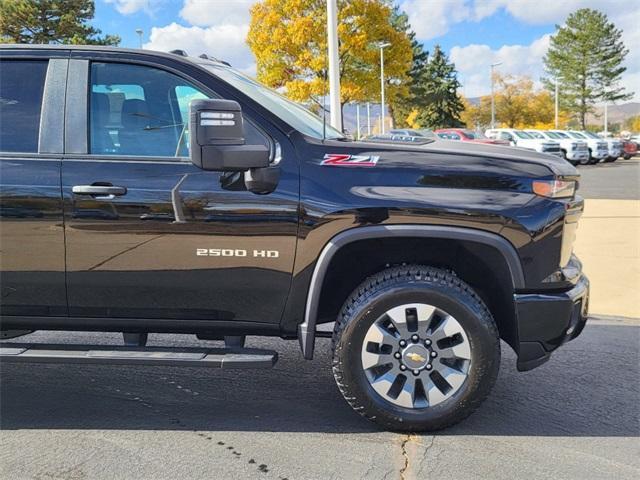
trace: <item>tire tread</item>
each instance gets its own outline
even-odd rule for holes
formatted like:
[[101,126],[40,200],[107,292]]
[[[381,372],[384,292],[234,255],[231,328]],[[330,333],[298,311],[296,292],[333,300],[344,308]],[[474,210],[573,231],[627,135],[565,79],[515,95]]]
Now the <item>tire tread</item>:
[[[491,313],[478,294],[452,271],[429,266],[412,264],[391,267],[369,277],[355,289],[344,304],[335,323],[332,338],[332,351],[333,355],[332,368],[336,383],[344,398],[354,410],[367,419],[373,421],[393,430],[410,431],[410,425],[406,425],[399,429],[396,423],[386,423],[373,412],[369,411],[364,403],[350,393],[351,389],[345,382],[344,373],[345,366],[341,360],[340,349],[344,347],[340,341],[343,333],[348,324],[353,320],[356,313],[368,303],[369,299],[381,289],[396,285],[400,286],[408,281],[435,283],[443,287],[454,290],[468,298],[472,305],[478,319],[489,331],[495,341],[499,359],[500,346],[498,329]],[[476,410],[489,393],[497,375],[497,368],[489,386],[485,390],[485,394],[465,404],[450,421],[443,422],[429,430],[438,430],[452,425],[464,419]]]

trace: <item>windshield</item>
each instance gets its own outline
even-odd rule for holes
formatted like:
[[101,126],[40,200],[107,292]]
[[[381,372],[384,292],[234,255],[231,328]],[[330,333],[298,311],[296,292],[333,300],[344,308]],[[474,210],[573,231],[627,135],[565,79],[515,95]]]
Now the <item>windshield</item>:
[[527,131],[531,136],[537,139],[544,139],[545,137],[545,136],[538,132],[531,131]]
[[558,134],[558,133],[550,131],[546,131],[545,133],[549,138],[554,139],[559,139],[564,138]]
[[581,134],[589,138],[595,139],[599,139],[601,138],[597,135],[593,133],[588,131],[585,131]]
[[514,132],[519,138],[526,139],[530,139],[534,138],[533,136],[523,131],[515,130]]
[[559,138],[563,139],[571,138],[568,134],[564,132],[560,132],[557,131],[552,133],[555,133],[558,137]]
[[[320,139],[324,138],[333,139],[341,139],[346,138],[342,133],[327,124],[323,127],[323,119],[300,105],[290,100],[250,78],[230,68],[216,65],[205,64],[204,67],[264,107],[298,131],[313,138]],[[327,132],[323,136],[323,131]]]
[[576,132],[572,132],[574,131],[568,133],[572,136],[571,137],[579,139],[583,139],[585,138],[583,134]]

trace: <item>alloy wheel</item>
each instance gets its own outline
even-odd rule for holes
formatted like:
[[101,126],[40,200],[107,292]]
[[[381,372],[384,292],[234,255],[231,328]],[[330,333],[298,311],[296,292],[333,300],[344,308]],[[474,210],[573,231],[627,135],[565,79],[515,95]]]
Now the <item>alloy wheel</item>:
[[417,409],[436,405],[448,399],[461,388],[468,376],[471,362],[471,350],[467,335],[460,323],[452,316],[443,310],[429,304],[413,303],[394,307],[383,314],[370,326],[364,338],[361,355],[364,372],[371,386],[384,400],[401,407]]

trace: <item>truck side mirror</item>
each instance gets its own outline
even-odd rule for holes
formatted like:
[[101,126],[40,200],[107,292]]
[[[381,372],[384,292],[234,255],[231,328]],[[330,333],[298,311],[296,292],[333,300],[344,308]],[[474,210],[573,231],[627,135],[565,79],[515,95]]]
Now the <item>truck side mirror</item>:
[[263,168],[269,166],[270,154],[269,149],[263,145],[245,145],[243,119],[240,105],[234,101],[219,99],[199,99],[191,101],[190,106],[189,126],[190,138],[190,153],[192,162],[201,169],[213,171],[244,171],[254,168]]

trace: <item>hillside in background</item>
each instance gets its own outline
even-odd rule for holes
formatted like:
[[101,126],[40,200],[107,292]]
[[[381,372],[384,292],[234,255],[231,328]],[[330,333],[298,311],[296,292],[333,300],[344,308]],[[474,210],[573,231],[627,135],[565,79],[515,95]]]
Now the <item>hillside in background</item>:
[[[610,105],[608,108],[608,120],[610,124],[619,124],[623,122],[627,119],[633,116],[640,115],[640,102],[630,102],[625,104],[615,105]],[[604,107],[597,107],[595,113],[587,116],[587,124],[593,124],[602,123],[604,120]]]

